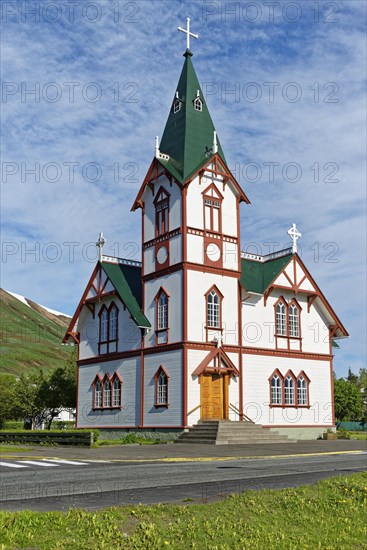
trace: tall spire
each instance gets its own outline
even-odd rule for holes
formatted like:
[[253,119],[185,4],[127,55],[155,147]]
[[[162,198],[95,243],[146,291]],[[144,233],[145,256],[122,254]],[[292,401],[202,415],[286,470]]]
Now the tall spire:
[[191,60],[192,54],[188,48],[184,54],[185,60],[178,84],[174,94],[173,101],[160,144],[159,150],[170,159],[161,161],[180,183],[184,182],[207,162],[216,151],[226,163],[222,149],[194,68]]

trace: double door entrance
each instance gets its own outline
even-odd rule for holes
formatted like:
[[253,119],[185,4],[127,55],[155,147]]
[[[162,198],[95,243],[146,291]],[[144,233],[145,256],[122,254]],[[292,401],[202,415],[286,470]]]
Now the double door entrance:
[[200,384],[201,402],[201,420],[224,420],[228,419],[228,408],[229,404],[228,399],[228,389],[229,375],[223,374],[202,373]]

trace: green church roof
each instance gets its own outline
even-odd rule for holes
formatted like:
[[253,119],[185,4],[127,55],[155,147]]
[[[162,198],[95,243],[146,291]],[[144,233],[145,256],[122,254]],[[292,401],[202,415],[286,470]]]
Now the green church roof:
[[102,267],[130,313],[133,320],[139,327],[150,328],[151,325],[141,309],[142,303],[142,293],[141,268],[129,265],[101,262]]
[[[169,160],[159,160],[179,182],[183,183],[207,162],[213,153],[211,153],[215,128],[191,60],[192,54],[188,49],[184,54],[185,60],[177,88],[178,96],[180,103],[180,110],[174,114],[173,103],[169,114],[159,148],[162,154],[169,155]],[[202,111],[195,110],[194,101],[197,96],[199,90],[199,96],[202,103]],[[225,158],[218,138],[217,137],[218,153],[225,163]]]
[[240,279],[241,285],[248,291],[263,294],[269,286],[289,262],[293,256],[293,254],[289,254],[278,258],[269,260],[264,262],[256,261],[249,259],[241,259],[241,275]]

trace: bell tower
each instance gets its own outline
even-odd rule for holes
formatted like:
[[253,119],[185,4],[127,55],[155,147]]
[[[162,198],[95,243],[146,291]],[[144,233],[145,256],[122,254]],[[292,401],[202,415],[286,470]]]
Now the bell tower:
[[[178,28],[187,34],[188,46],[184,54],[184,62],[180,77],[172,99],[168,116],[161,140],[156,136],[154,157],[131,210],[142,209],[142,260],[143,310],[153,328],[144,337],[144,353],[155,354],[168,353],[174,349],[182,349],[183,401],[183,425],[187,425],[185,393],[190,375],[189,356],[192,346],[200,345],[207,353],[220,342],[224,351],[226,344],[239,347],[238,328],[239,323],[240,233],[240,202],[250,203],[229,169],[192,62],[192,53],[189,48],[190,31],[188,22],[187,30]],[[194,362],[192,372],[198,366]]]

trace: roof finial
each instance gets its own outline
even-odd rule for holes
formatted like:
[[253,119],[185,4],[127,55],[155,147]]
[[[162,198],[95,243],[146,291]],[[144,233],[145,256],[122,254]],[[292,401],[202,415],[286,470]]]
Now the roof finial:
[[297,253],[297,239],[303,235],[297,230],[296,225],[297,224],[293,223],[291,228],[287,232],[290,237],[291,237],[292,241],[292,254]]
[[159,138],[157,135],[155,138],[155,158],[167,161],[169,161],[170,157],[169,156],[163,153],[162,154],[159,148]]
[[99,235],[99,238],[96,244],[96,246],[98,249],[98,259],[101,263],[102,259],[102,250],[106,240],[104,237],[102,231]]
[[190,31],[190,18],[188,18],[186,19],[187,23],[187,29],[185,29],[179,26],[180,27],[177,27],[178,30],[185,33],[187,36],[187,50],[190,50],[190,36],[197,39],[200,36],[191,32]]

